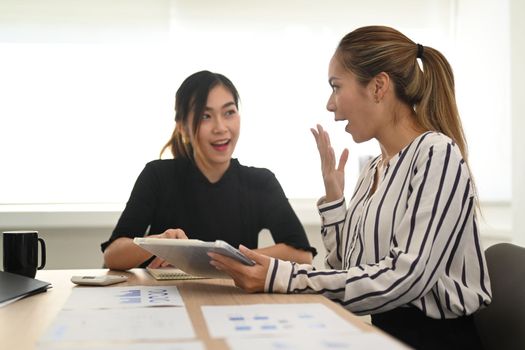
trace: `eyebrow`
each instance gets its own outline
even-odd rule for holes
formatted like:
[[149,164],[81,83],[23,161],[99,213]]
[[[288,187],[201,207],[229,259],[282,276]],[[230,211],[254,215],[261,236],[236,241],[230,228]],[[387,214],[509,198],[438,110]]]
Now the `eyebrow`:
[[331,77],[328,79],[328,83],[331,85],[333,84],[334,80],[339,80],[339,78],[335,77],[331,76],[333,77]]
[[[235,105],[236,104],[232,101],[226,103],[220,108],[223,109],[224,109],[233,105],[234,107]],[[210,111],[208,110],[213,110],[213,108],[207,106],[206,105],[205,110]]]

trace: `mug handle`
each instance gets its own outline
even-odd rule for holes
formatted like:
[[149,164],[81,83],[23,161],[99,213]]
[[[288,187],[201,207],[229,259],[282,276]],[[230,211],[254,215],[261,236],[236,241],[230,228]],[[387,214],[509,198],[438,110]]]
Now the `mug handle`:
[[44,240],[42,238],[38,238],[39,243],[40,241],[41,249],[41,265],[36,269],[40,270],[44,268],[46,261],[46,249]]

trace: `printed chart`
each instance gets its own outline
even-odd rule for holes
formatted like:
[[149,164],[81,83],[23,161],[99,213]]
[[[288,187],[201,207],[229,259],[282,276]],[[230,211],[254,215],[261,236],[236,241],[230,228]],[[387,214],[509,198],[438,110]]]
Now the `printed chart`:
[[208,329],[212,337],[238,337],[273,334],[280,335],[294,333],[322,333],[345,332],[360,332],[357,329],[323,304],[269,304],[214,306],[203,306],[202,310],[207,323]]

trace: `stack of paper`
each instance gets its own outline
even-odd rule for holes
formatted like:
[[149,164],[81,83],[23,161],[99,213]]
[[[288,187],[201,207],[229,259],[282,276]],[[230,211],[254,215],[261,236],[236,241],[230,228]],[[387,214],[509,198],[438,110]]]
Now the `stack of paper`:
[[[125,287],[114,287],[96,288],[92,287],[74,288],[71,295],[51,326],[39,341],[39,349],[78,348],[83,348],[87,346],[91,349],[119,348],[121,342],[128,346],[132,343],[140,342],[143,347],[145,343],[152,342],[195,338],[195,334],[180,294],[175,286],[127,286]],[[185,349],[198,350],[203,349],[201,342],[191,342],[174,347],[160,344],[154,349]]]

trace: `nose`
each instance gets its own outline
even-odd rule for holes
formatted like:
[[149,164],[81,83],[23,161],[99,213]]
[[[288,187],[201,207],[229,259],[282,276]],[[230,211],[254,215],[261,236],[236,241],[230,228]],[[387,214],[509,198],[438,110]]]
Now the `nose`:
[[215,120],[213,128],[213,132],[217,133],[221,133],[227,130],[226,125],[223,119],[219,117],[220,118],[215,118]]
[[327,102],[326,109],[331,112],[334,112],[336,108],[335,109],[335,104],[333,100],[333,95],[330,95],[330,96]]

